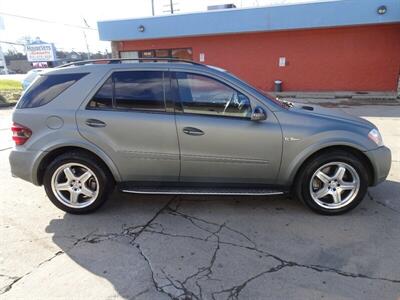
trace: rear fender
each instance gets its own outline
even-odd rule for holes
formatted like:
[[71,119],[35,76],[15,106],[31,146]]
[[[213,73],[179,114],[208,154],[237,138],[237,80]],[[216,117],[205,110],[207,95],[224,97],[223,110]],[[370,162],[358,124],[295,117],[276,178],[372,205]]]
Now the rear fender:
[[115,164],[109,156],[104,153],[101,149],[90,143],[80,140],[66,140],[61,143],[59,141],[55,141],[54,144],[49,145],[41,151],[33,166],[33,174],[35,174],[33,179],[33,183],[37,185],[39,184],[39,180],[38,176],[39,172],[39,167],[41,163],[46,156],[53,151],[68,147],[73,147],[82,149],[93,153],[96,155],[104,162],[111,172],[116,182],[121,182],[121,177],[117,168]]

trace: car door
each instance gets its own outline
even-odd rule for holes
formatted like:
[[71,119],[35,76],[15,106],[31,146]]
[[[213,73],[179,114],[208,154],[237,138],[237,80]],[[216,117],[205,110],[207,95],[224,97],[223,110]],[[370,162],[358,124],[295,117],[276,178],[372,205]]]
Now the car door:
[[174,114],[166,108],[165,91],[169,86],[169,78],[165,78],[165,72],[158,70],[131,70],[129,71],[114,71],[104,82],[93,95],[87,105],[82,106],[77,114],[77,120],[79,131],[86,139],[99,147],[114,161],[124,181],[178,181],[180,165],[179,158],[179,151]]
[[282,148],[282,137],[280,125],[272,112],[268,111],[266,106],[262,107],[267,114],[267,119],[262,121],[252,121],[250,117],[253,109],[262,104],[249,95],[219,78],[214,78],[210,75],[184,72],[172,72],[172,85],[175,91],[174,96],[176,103],[176,119],[181,155],[181,166],[180,181],[185,182],[192,182],[235,183],[239,182],[248,183],[273,184],[276,180],[280,165]]

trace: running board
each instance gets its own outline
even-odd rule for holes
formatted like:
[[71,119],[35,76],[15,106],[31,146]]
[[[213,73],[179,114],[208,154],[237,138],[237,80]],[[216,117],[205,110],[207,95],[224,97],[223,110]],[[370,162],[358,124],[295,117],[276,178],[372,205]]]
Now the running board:
[[261,196],[283,195],[286,192],[278,190],[266,189],[260,189],[228,188],[207,188],[203,187],[201,188],[171,187],[124,187],[120,190],[125,193],[142,194],[165,194],[172,195],[170,194],[185,195],[232,195]]

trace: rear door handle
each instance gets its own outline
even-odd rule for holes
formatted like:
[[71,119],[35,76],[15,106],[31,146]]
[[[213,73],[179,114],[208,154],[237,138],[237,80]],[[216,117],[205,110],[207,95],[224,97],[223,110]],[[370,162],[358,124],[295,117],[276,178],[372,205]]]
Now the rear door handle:
[[204,135],[204,132],[202,130],[192,127],[184,127],[183,130],[184,133],[189,135],[198,136]]
[[106,125],[106,123],[100,120],[96,119],[87,119],[85,122],[86,125],[92,127],[105,127]]

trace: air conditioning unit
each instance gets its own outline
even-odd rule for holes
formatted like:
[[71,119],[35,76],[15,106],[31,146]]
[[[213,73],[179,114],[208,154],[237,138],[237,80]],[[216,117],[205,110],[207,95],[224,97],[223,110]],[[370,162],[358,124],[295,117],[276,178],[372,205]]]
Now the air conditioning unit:
[[208,5],[207,10],[211,11],[209,10],[214,10],[227,9],[236,8],[235,4],[223,4],[221,5],[215,5],[209,6]]

